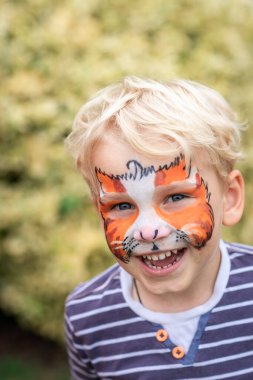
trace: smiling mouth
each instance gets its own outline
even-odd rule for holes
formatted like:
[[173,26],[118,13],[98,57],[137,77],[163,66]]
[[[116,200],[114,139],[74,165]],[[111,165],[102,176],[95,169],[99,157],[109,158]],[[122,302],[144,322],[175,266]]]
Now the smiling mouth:
[[157,254],[142,255],[141,258],[144,264],[148,266],[149,268],[157,270],[166,269],[173,266],[174,265],[181,260],[186,250],[186,248],[181,248],[183,249],[177,249]]

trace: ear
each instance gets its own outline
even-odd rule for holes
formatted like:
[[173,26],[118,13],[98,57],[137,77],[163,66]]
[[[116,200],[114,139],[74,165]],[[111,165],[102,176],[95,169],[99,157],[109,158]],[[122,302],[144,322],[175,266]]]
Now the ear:
[[244,206],[244,181],[242,175],[239,170],[232,170],[228,175],[226,181],[224,194],[223,211],[223,219],[222,221],[224,226],[231,226],[237,223],[241,218],[243,212]]

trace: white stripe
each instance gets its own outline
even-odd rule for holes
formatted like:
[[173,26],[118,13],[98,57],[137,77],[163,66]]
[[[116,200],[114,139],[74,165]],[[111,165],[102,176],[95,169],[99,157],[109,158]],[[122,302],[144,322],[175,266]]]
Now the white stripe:
[[119,264],[114,264],[113,266],[109,268],[101,274],[93,278],[82,284],[75,289],[73,291],[70,295],[70,299],[77,295],[86,289],[102,277],[111,271],[113,271],[118,265]]
[[114,355],[103,357],[98,357],[98,358],[93,360],[94,365],[96,363],[107,361],[105,362],[112,360],[110,361],[117,360],[125,359],[127,358],[140,356],[144,355],[155,354],[159,353],[158,354],[162,353],[163,354],[171,352],[172,351],[168,348],[164,349],[159,349],[147,350],[137,351],[125,354]]
[[249,289],[253,287],[253,283],[248,283],[240,285],[239,285],[227,288],[225,291],[226,292],[231,292],[245,289]]
[[115,322],[112,322],[101,325],[86,329],[78,331],[76,334],[76,336],[81,336],[86,334],[91,333],[95,331],[98,331],[106,329],[113,328],[117,326],[126,325],[132,323],[139,322],[143,322],[143,319],[139,317],[134,317],[136,318],[127,319]]
[[232,275],[240,273],[252,271],[253,270],[253,266],[248,266],[250,267],[245,267],[237,269],[232,270],[230,273]]
[[87,368],[87,364],[91,362],[90,361],[89,359],[81,359],[77,353],[77,357],[72,353],[74,352],[69,349],[68,350],[68,355],[72,362],[74,362],[79,366],[85,368]]
[[[239,353],[234,355],[219,357],[221,358],[217,358],[196,363],[193,364],[193,367],[200,367],[208,365],[216,364],[226,362],[230,360],[235,360],[237,359],[246,357],[251,356],[253,355],[253,351],[246,351],[248,352]],[[253,371],[253,368],[252,369]]]
[[[113,278],[116,279],[116,277],[113,277],[117,274],[118,275],[118,273],[117,272],[113,272],[103,284],[95,289],[93,290],[96,292],[100,291],[106,287],[111,281]],[[119,264],[115,264],[116,267]],[[119,272],[119,267],[117,271]],[[118,279],[120,277],[117,277],[117,278]],[[104,272],[103,275],[105,274]]]
[[[88,378],[96,378],[97,380],[97,375],[95,373],[93,374],[86,372],[88,371],[82,370],[80,369],[73,364],[72,365],[71,370],[75,372],[71,372],[76,376],[78,376],[81,380]],[[83,376],[85,377],[80,377],[79,374]],[[76,377],[71,377],[74,379],[76,379]]]
[[232,253],[234,254],[230,254],[229,256],[231,260],[235,259],[235,258],[244,256],[244,254],[242,253]]
[[104,340],[99,341],[94,343],[90,345],[80,345],[76,344],[76,347],[79,349],[84,349],[88,350],[92,349],[96,347],[103,346],[109,344],[113,344],[125,342],[133,340],[147,338],[154,337],[154,332],[150,333],[148,333],[132,335],[125,337],[116,338]]
[[[138,372],[156,371],[161,370],[173,369],[185,367],[181,364],[176,364],[174,365],[166,365],[154,366],[136,367],[134,368],[111,372],[98,372],[98,375],[102,377],[103,376],[108,376],[123,375]],[[251,352],[246,352],[242,354],[233,355],[212,360],[193,364],[195,368],[196,367],[204,366],[212,364],[216,364],[220,362],[226,362],[226,361],[240,358],[249,356],[253,354],[253,351],[249,351]],[[208,377],[204,378],[202,377],[199,379],[203,380],[212,379],[216,380],[222,378],[220,377],[225,375],[218,375],[218,374],[214,377]],[[253,366],[251,369],[241,370],[243,371],[237,371],[241,373],[246,373],[253,372]],[[197,380],[195,377],[194,379],[190,379],[193,380]],[[234,374],[232,373],[231,372],[230,376]],[[229,374],[225,374],[226,377]],[[187,378],[187,380],[191,380],[189,379]]]
[[121,288],[116,288],[116,289],[105,291],[105,292],[100,294],[87,296],[83,298],[77,299],[72,300],[66,303],[67,306],[78,304],[86,302],[100,299],[104,297],[105,296],[118,293],[122,293]]
[[71,322],[70,322],[68,317],[67,314],[64,315],[65,327],[66,332],[68,327],[70,331],[71,330],[72,333],[74,330],[73,326],[72,326]]
[[[86,372],[80,372],[76,367],[74,364],[71,369],[72,371],[71,376],[72,374],[72,380],[81,380],[89,378],[90,379],[96,379],[98,378],[96,374],[89,373],[85,371]],[[83,376],[79,376],[79,374],[81,375]]]
[[236,308],[248,306],[253,305],[253,300],[249,301],[246,301],[238,303],[230,304],[228,305],[215,308],[214,308],[212,312],[218,312],[226,310],[228,310]]
[[253,254],[253,248],[250,246],[238,244],[228,244],[230,243],[226,244],[228,248],[228,249],[232,249],[233,251],[240,252],[246,254]]
[[73,335],[72,337],[73,331],[71,334],[69,331],[65,330],[65,336],[69,341],[71,344],[73,341]]
[[238,337],[238,338],[227,339],[219,341],[213,342],[214,343],[201,344],[199,345],[199,349],[203,349],[207,348],[216,347],[223,345],[234,343],[247,341],[253,339],[253,335],[249,335],[251,336]]
[[151,371],[157,371],[161,370],[174,369],[181,368],[184,366],[181,364],[176,364],[172,365],[166,365],[152,366],[136,367],[119,371],[109,372],[98,372],[99,377],[108,376],[122,375],[129,374],[137,372],[137,373],[141,373]]
[[205,331],[209,331],[219,329],[226,327],[238,325],[249,323],[253,322],[253,318],[247,318],[249,319],[244,319],[240,320],[227,322],[215,325],[213,325],[206,327]]
[[[253,372],[253,367],[250,368],[241,370],[233,372],[223,374],[219,374],[214,376],[202,377],[198,379],[201,380],[215,380],[220,379],[218,380],[234,377],[236,376],[238,380],[238,376],[241,375],[251,373]],[[187,378],[187,380],[198,380],[195,378]]]
[[127,307],[127,305],[124,301],[124,303],[117,304],[104,307],[97,309],[92,310],[88,312],[77,314],[73,316],[69,317],[71,322],[77,320],[90,316],[102,313],[109,311],[114,310],[125,308]]

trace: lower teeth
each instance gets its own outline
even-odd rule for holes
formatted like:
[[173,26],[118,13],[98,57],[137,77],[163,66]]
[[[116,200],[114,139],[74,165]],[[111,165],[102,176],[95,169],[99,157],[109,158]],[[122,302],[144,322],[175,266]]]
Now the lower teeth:
[[174,262],[173,264],[170,264],[166,266],[155,266],[153,265],[149,262],[145,261],[145,264],[148,266],[152,269],[166,269],[172,266],[173,266]]
[[147,259],[144,261],[146,265],[152,269],[156,269],[158,270],[162,269],[166,269],[173,266],[176,263],[180,260],[180,256],[176,257],[174,262],[173,263],[166,266],[156,266],[152,265],[150,261]]

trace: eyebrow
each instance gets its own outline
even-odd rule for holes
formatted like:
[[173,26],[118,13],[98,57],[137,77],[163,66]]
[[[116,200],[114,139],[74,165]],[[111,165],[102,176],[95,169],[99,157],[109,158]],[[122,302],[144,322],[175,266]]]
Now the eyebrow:
[[106,203],[118,201],[123,202],[127,200],[131,200],[131,197],[126,193],[119,193],[113,192],[115,193],[105,193],[100,197],[100,201],[102,204],[106,204]]
[[155,187],[155,191],[161,192],[160,191],[161,189],[162,193],[164,191],[174,192],[195,190],[197,186],[196,183],[194,183],[188,179],[187,179],[183,181],[176,181],[171,183],[167,185],[159,185]]

